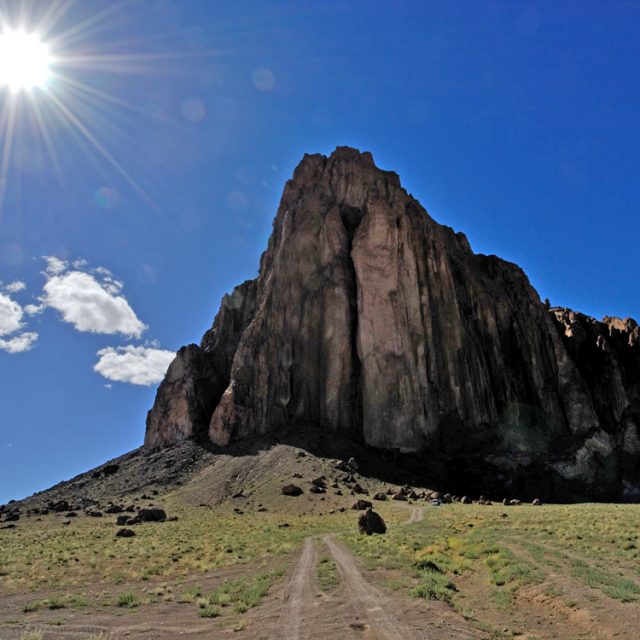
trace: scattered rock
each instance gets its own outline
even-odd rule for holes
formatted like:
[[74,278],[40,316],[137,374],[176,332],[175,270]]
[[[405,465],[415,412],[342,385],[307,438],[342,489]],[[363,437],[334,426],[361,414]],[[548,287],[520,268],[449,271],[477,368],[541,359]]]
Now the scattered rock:
[[56,502],[50,502],[48,505],[49,509],[57,513],[68,512],[70,509],[68,501],[63,499]]
[[399,492],[395,494],[394,494],[392,499],[394,500],[401,501],[407,501],[407,498],[403,493]]
[[105,513],[110,514],[116,514],[120,513],[124,511],[124,508],[120,505],[111,505],[104,510]]
[[354,483],[356,484],[352,487],[353,492],[356,494],[365,494],[369,493],[358,483]]
[[281,491],[283,495],[290,496],[300,496],[303,492],[302,488],[294,484],[287,484],[282,487]]
[[539,498],[535,498],[532,502],[532,505],[535,506],[541,506],[542,504],[541,500]]
[[130,516],[126,515],[121,515],[117,517],[116,523],[118,526],[122,526],[129,523],[130,519],[131,521],[132,519]]
[[126,538],[135,536],[136,535],[134,531],[130,529],[124,528],[122,528],[117,531],[116,536],[117,537],[122,537]]
[[143,522],[160,522],[165,521],[167,517],[166,513],[163,509],[155,507],[150,508],[143,508],[138,510],[137,517]]
[[382,501],[386,501],[387,499],[387,494],[386,494],[382,492],[378,492],[380,493],[376,493],[373,497],[374,500]]
[[115,474],[119,469],[120,468],[118,464],[109,464],[111,465],[106,465],[101,469],[103,474],[106,476]]
[[366,500],[360,499],[353,504],[352,509],[355,510],[361,510],[361,511],[372,507],[372,503],[370,501]]
[[99,511],[89,510],[90,511],[86,511],[86,515],[90,517],[99,518],[103,517],[103,513]]
[[463,496],[460,500],[461,503],[464,504],[471,504],[472,502],[471,498],[470,498],[467,496]]

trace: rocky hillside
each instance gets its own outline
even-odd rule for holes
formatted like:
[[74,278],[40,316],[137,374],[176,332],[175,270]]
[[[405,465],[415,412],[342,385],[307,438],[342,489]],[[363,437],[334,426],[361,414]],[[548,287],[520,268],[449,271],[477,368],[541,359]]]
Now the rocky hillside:
[[531,489],[548,497],[618,499],[640,495],[640,331],[635,321],[606,318],[600,322],[569,310],[545,306],[519,267],[494,256],[474,255],[465,236],[435,222],[401,186],[397,174],[377,169],[370,154],[341,146],[330,156],[306,155],[286,185],[257,279],[243,283],[223,299],[218,316],[199,344],[181,348],[168,371],[148,416],[145,448],[158,449],[189,438],[222,446],[284,427],[289,429],[321,427],[378,449],[391,450],[419,460],[426,474],[508,489]]

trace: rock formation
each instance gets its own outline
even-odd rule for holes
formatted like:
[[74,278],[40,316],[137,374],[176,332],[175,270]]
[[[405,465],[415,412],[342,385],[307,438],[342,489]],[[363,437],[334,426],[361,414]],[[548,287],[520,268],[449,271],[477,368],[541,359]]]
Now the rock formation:
[[370,154],[341,146],[330,156],[306,155],[287,182],[257,279],[243,283],[223,299],[219,314],[200,344],[181,348],[161,385],[147,421],[146,448],[160,448],[186,438],[209,440],[218,446],[283,427],[305,429],[321,426],[378,448],[417,455],[426,470],[483,478],[494,483],[545,486],[547,494],[608,498],[630,496],[640,489],[640,330],[634,321],[605,318],[601,323],[573,311],[545,306],[520,268],[495,256],[474,255],[465,236],[435,222],[401,186],[397,174],[377,169]]

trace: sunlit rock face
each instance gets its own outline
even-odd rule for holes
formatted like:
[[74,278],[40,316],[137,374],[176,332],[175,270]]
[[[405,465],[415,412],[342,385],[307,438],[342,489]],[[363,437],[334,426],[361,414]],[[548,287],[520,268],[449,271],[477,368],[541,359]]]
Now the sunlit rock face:
[[198,347],[191,345],[190,366],[171,366],[148,418],[145,445],[160,448],[186,437],[205,438],[222,447],[235,440],[285,427],[323,426],[383,449],[415,453],[426,469],[465,474],[513,491],[532,482],[547,492],[598,497],[621,497],[623,488],[640,486],[639,461],[640,340],[635,322],[606,318],[602,323],[567,310],[545,308],[520,267],[493,256],[474,255],[465,236],[435,222],[401,186],[397,174],[377,169],[370,154],[342,147],[329,156],[306,155],[286,185],[257,280],[246,282],[224,299],[218,316]]

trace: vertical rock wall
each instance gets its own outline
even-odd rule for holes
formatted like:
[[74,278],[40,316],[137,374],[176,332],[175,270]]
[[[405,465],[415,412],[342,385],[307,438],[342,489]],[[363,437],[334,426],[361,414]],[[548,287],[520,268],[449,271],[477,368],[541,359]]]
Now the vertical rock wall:
[[184,437],[206,437],[222,447],[234,440],[285,426],[308,428],[319,425],[365,441],[375,447],[425,453],[425,466],[431,454],[479,458],[508,474],[538,464],[572,483],[592,483],[597,475],[609,486],[635,485],[640,448],[638,413],[639,390],[638,329],[633,321],[606,320],[601,324],[567,310],[547,310],[519,267],[493,256],[473,255],[465,236],[435,222],[401,186],[397,174],[377,169],[370,154],[339,147],[330,157],[306,155],[286,185],[257,280],[246,282],[225,298],[213,326],[200,345],[180,352],[161,387],[147,423],[147,447],[163,446]]

